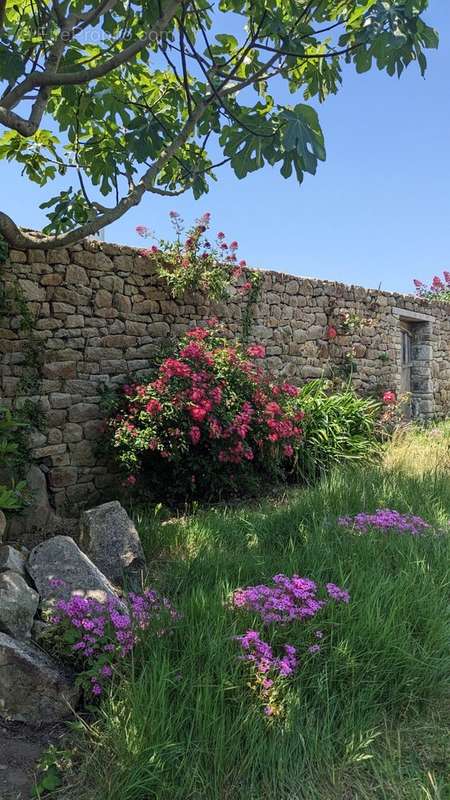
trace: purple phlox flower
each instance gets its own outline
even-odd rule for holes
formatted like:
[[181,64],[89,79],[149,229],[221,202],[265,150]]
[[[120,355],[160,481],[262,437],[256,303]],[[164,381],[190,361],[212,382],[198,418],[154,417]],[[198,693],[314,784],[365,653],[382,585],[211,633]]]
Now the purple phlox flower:
[[324,603],[316,597],[317,586],[314,581],[295,575],[290,578],[283,574],[278,574],[273,577],[273,586],[263,585],[250,586],[243,589],[239,589],[234,592],[232,599],[234,607],[249,610],[259,615],[264,624],[278,623],[283,624],[312,617],[323,607]]
[[100,695],[103,690],[103,680],[113,675],[113,665],[109,663],[104,664],[106,652],[115,661],[128,655],[135,646],[139,629],[146,629],[153,618],[164,612],[175,618],[176,613],[169,600],[160,597],[153,590],[146,590],[142,596],[130,592],[127,605],[129,613],[124,610],[123,601],[111,596],[104,602],[76,595],[66,600],[61,599],[56,603],[57,613],[53,618],[55,623],[67,625],[68,630],[76,631],[78,639],[69,647],[87,662],[91,674],[92,670],[97,673],[91,680],[91,692],[95,695]]
[[345,590],[333,583],[327,583],[326,588],[328,595],[333,599],[339,602],[349,603],[350,599],[349,593]]
[[284,655],[281,657],[274,656],[272,647],[261,639],[258,631],[250,630],[245,635],[234,638],[239,642],[244,653],[240,656],[241,660],[246,661],[251,663],[259,674],[265,676],[269,673],[283,677],[287,677],[292,674],[297,669],[298,663],[296,655],[296,648],[288,644],[284,646]]
[[315,644],[308,647],[308,652],[311,654],[315,654],[319,652],[320,652],[321,648],[319,644]]
[[120,613],[114,609],[110,614],[111,621],[116,630],[123,630],[129,628],[131,624],[131,620],[129,615]]
[[351,516],[341,517],[338,520],[338,524],[344,527],[351,527],[360,533],[367,533],[372,529],[376,529],[384,532],[409,533],[416,536],[422,535],[430,526],[424,519],[417,515],[409,514],[403,514],[395,510],[383,508],[384,509],[377,509],[373,514],[361,512],[352,517]]

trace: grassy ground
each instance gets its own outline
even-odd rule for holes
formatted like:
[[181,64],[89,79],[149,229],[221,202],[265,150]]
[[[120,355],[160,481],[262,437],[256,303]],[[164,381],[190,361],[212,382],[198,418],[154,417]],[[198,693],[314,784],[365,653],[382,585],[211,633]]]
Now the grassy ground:
[[[448,458],[450,427],[437,434],[404,434],[391,445],[383,465],[355,471],[339,470],[314,489],[292,491],[286,499],[256,507],[204,512],[166,523],[156,514],[135,513],[152,567],[152,580],[172,598],[183,615],[172,637],[149,638],[122,680],[118,682],[80,744],[80,765],[71,795],[79,800],[333,800],[447,800],[450,796],[448,732],[445,695],[450,669],[446,615],[448,607],[450,487]],[[286,689],[286,717],[273,723],[261,715],[237,658],[232,635],[242,631],[242,623],[225,604],[230,592],[239,586],[266,581],[277,572],[298,573],[322,582],[331,581],[350,589],[351,603],[325,615],[322,626],[328,635],[321,655],[305,659],[296,679]],[[422,537],[374,535],[359,537],[336,525],[337,516],[385,507],[422,515],[439,533]]]

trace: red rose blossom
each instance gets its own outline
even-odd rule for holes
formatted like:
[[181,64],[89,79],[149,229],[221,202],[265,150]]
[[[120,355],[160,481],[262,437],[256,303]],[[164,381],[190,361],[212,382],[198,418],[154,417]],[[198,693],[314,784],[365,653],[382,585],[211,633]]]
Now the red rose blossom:
[[265,356],[265,347],[261,345],[250,345],[247,349],[247,353],[250,357],[257,358],[264,358]]
[[396,393],[392,391],[385,391],[383,395],[383,403],[386,405],[396,404],[397,398]]

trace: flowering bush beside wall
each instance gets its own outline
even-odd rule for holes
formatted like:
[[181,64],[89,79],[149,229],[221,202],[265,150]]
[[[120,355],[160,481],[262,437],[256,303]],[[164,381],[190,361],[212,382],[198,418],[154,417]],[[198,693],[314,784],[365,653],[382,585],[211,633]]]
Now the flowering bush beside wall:
[[261,345],[246,346],[228,341],[216,322],[212,320],[208,327],[198,327],[188,332],[177,344],[172,356],[162,361],[152,381],[124,386],[120,410],[110,421],[114,452],[119,462],[128,473],[127,484],[153,488],[174,499],[193,497],[211,497],[240,491],[248,484],[262,477],[270,478],[281,477],[293,467],[295,450],[301,438],[303,413],[298,400],[299,390],[289,383],[275,383],[261,365],[266,353]]
[[[259,286],[261,275],[257,272],[247,272],[245,260],[238,258],[238,241],[227,242],[223,231],[219,231],[213,241],[208,233],[210,226],[210,213],[206,212],[186,231],[183,219],[176,211],[171,211],[169,216],[175,232],[175,241],[159,239],[158,243],[141,251],[142,255],[154,259],[157,265],[158,273],[166,282],[173,296],[180,297],[188,290],[200,290],[213,300],[222,300],[227,297],[230,288],[233,284],[241,295],[247,295]],[[144,238],[155,238],[152,231],[141,225],[136,228],[138,234]]]
[[443,271],[443,280],[440,276],[435,275],[430,284],[426,284],[417,279],[414,279],[414,283],[417,296],[432,300],[450,302],[450,272],[445,270]]
[[160,501],[178,502],[193,498],[212,499],[252,492],[281,480],[313,481],[337,463],[372,459],[378,452],[376,432],[380,403],[371,399],[358,397],[351,388],[331,395],[328,381],[317,380],[309,382],[299,389],[288,382],[276,383],[264,367],[264,346],[229,342],[216,320],[212,320],[208,326],[195,328],[187,333],[154,371],[152,379],[123,387],[120,399],[109,422],[108,430],[114,456],[126,473],[125,486],[134,487]]

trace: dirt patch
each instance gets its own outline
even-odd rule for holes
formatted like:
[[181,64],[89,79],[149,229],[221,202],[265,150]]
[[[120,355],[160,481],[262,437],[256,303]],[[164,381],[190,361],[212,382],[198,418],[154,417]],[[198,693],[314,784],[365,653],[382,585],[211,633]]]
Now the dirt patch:
[[52,744],[57,745],[67,733],[65,726],[61,724],[48,726],[33,726],[23,723],[12,723],[0,720],[0,800],[30,800],[35,782],[36,765],[44,751]]

